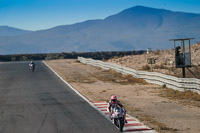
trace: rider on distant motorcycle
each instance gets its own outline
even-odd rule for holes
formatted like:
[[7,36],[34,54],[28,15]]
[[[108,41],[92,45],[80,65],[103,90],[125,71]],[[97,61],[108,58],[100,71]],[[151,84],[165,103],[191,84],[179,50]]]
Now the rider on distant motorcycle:
[[34,62],[32,60],[29,64],[30,67],[32,65],[35,66]]
[[122,104],[121,104],[119,100],[118,101],[116,96],[111,96],[110,100],[108,104],[108,110],[109,108],[110,117],[112,115],[112,111],[114,108],[116,104],[120,106],[120,108],[121,106],[125,114],[124,116],[125,120],[125,123],[127,123],[126,116],[126,111]]
[[30,69],[32,66],[34,71],[35,68],[35,65],[33,61],[32,60],[29,64]]

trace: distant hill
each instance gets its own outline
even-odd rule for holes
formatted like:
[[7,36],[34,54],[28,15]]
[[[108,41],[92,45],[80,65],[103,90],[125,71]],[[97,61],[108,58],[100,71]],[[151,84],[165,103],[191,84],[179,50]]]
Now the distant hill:
[[33,31],[23,30],[19,29],[10,27],[8,26],[0,26],[0,36],[14,36],[26,34],[31,32]]
[[146,7],[140,6],[136,6],[125,10],[117,14],[108,17],[102,20],[91,20],[71,25],[67,25],[59,26],[49,29],[44,30],[36,31],[18,36],[12,36],[6,37],[0,36],[0,53],[5,54],[12,54],[29,53],[72,52],[72,51],[79,52],[111,51],[120,51],[141,50],[145,50],[146,48],[159,49],[163,49],[172,48],[173,46],[172,42],[169,42],[169,39],[176,38],[180,38],[191,37],[195,38],[195,42],[200,40],[200,14],[189,13],[179,12],[174,12],[167,10],[161,9],[157,9]]

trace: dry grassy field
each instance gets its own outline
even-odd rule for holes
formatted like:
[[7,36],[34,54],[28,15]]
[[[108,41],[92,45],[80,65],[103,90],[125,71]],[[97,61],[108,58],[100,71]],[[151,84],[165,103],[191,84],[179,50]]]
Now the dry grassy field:
[[[178,68],[175,68],[174,55],[175,53],[173,49],[171,50],[158,50],[154,51],[149,54],[137,55],[133,55],[121,57],[115,57],[109,60],[108,61],[116,64],[132,68],[136,70],[140,70],[151,71],[151,65],[147,63],[147,58],[152,58],[156,59],[155,64],[152,65],[152,69],[154,72],[158,72],[166,74],[171,75],[178,77],[182,77],[182,69]],[[192,67],[186,69],[186,77],[191,78],[200,78],[200,43],[196,44],[191,46],[191,57]]]
[[[75,60],[64,60],[58,60],[46,61],[48,65],[52,68],[69,83],[77,90],[91,101],[97,101],[101,100],[108,101],[111,95],[116,95],[121,102],[126,108],[129,114],[139,119],[144,123],[154,129],[160,133],[195,133],[200,132],[200,114],[200,96],[197,94],[189,91],[185,92],[172,91],[174,90],[157,85],[147,83],[143,80],[134,78],[128,75],[123,75],[111,70],[107,71],[99,68],[88,65],[83,64]],[[140,55],[142,59],[144,55]]]

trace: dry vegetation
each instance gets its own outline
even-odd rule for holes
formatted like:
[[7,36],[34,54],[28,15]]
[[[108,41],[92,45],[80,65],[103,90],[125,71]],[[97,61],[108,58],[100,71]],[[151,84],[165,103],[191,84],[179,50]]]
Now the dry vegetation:
[[[115,57],[107,61],[109,62],[116,63],[116,64],[132,68],[138,70],[152,71],[151,70],[151,65],[149,64],[147,64],[147,58],[152,58],[156,59],[156,63],[152,65],[153,71],[175,76],[178,77],[182,77],[182,73],[180,68],[175,68],[174,55],[174,51],[173,49],[171,50],[158,50],[154,51],[149,54],[137,55],[133,55],[121,57]],[[191,78],[200,78],[200,43],[198,43],[196,44],[191,46],[191,55],[192,67],[186,69],[186,77]]]
[[[149,126],[153,128],[160,133],[193,133],[200,132],[199,123],[200,125],[200,111],[199,100],[200,96],[198,94],[187,91],[188,92],[181,92],[172,90],[164,86],[160,86],[146,83],[143,79],[137,79],[129,75],[123,75],[112,70],[103,70],[99,68],[88,65],[84,65],[76,60],[56,60],[54,61],[47,61],[47,63],[77,90],[91,101],[108,101],[111,95],[117,95],[120,100],[124,105],[128,111],[128,113],[136,117]],[[122,62],[124,57],[117,59],[117,60],[121,59]],[[138,62],[144,60],[140,57],[141,58]],[[138,63],[133,63],[136,65]]]
[[182,104],[195,106],[200,108],[200,96],[199,94],[188,90],[184,91],[183,92],[167,88],[161,92],[160,96],[165,97],[166,97],[173,100],[177,100],[182,103]]

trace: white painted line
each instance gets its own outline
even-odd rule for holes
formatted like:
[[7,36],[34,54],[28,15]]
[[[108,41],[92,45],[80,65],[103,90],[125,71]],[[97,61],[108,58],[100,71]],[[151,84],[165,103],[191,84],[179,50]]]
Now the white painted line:
[[131,116],[125,118],[128,119],[134,119],[136,121],[138,120],[133,117],[129,117]]
[[101,104],[106,104],[108,103],[103,101],[102,103],[98,102],[91,102],[96,105]]
[[142,126],[130,126],[122,128],[125,130],[125,131],[129,129],[151,129],[144,125]]
[[[43,61],[44,64],[56,75],[71,89],[82,98],[90,105],[101,114],[108,120],[111,122],[113,121],[111,120],[110,120],[108,116],[110,115],[106,114],[107,113],[109,112],[107,111],[101,111],[101,109],[97,107],[101,107],[106,105],[102,105],[100,104],[105,104],[106,102],[99,103],[98,101],[97,103],[95,102],[93,103],[91,102],[85,97],[76,90],[68,83],[60,76],[52,69],[46,64],[47,63]],[[144,128],[149,129],[150,129],[149,127],[145,126],[127,126],[129,127],[124,127],[124,132],[132,132],[127,130],[133,129],[133,130],[135,129],[137,129],[135,130]],[[134,130],[134,133],[157,133],[153,130],[149,131],[140,131],[136,132],[138,131],[135,132]],[[140,123],[140,121],[138,119],[134,118],[131,116],[127,114],[128,117],[125,119],[132,119],[137,120],[132,122],[135,122]]]
[[97,109],[93,103],[92,103],[85,97],[76,90],[68,83],[60,76],[50,67],[49,68],[48,64],[45,63],[47,62],[42,61],[50,70],[62,80],[65,84],[77,94],[82,98],[90,105],[101,114],[108,120],[111,122],[112,122],[104,113]]
[[147,131],[125,131],[125,133],[155,133],[151,131],[153,130],[151,130]]
[[[139,123],[141,122],[135,121],[128,121],[128,124],[132,124]],[[126,120],[127,120],[127,119],[126,118]]]
[[107,106],[103,105],[96,106],[97,105],[94,105],[98,108],[100,107],[101,108],[107,108]]
[[107,111],[102,111],[104,114],[109,112]]
[[96,106],[97,108],[102,109],[107,109],[107,106]]

